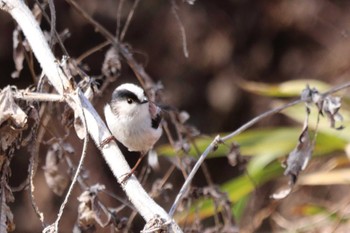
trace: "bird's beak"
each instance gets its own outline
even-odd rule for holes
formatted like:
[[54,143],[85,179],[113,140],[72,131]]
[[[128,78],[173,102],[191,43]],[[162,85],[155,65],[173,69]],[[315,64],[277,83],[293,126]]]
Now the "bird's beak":
[[144,99],[141,103],[142,104],[148,103],[148,99]]

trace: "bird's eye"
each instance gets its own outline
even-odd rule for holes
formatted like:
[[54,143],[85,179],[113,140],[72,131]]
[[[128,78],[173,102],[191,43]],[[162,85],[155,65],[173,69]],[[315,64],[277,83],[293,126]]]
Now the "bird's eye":
[[129,98],[127,98],[127,102],[128,104],[132,104],[134,102],[133,99]]

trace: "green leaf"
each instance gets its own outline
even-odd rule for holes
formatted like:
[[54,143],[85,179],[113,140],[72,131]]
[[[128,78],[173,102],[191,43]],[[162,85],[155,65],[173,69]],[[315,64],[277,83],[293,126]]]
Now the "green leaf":
[[[281,175],[283,171],[283,169],[278,162],[274,162],[276,163],[271,164],[264,169],[254,174],[245,174],[238,177],[228,182],[221,186],[221,191],[226,192],[228,195],[229,199],[232,203],[236,203],[244,198],[256,188],[269,181]],[[183,213],[178,213],[175,217],[179,222],[184,221],[190,222],[194,220],[195,216],[203,219],[209,217],[213,215],[215,211],[213,201],[210,199],[202,199],[192,205],[192,207],[189,212]]]
[[349,220],[349,217],[346,216],[340,211],[329,210],[329,209],[323,206],[314,204],[305,204],[297,206],[295,212],[296,212],[300,215],[305,216],[312,216],[319,215],[328,216],[328,218],[326,218],[330,221],[345,222]]
[[240,199],[250,193],[256,188],[269,181],[281,175],[283,170],[279,162],[274,162],[263,169],[255,172],[256,173],[247,173],[226,183],[222,187],[222,191],[227,192],[231,201],[235,203]]
[[[241,150],[241,154],[245,155],[249,155],[253,156],[259,154],[264,150],[276,150],[280,151],[280,148],[274,146],[278,143],[285,143],[290,144],[291,139],[296,139],[298,135],[300,129],[296,128],[266,128],[262,129],[258,129],[248,130],[233,138],[225,142],[225,145],[219,145],[219,147],[216,151],[211,153],[208,157],[209,158],[226,156],[229,152],[231,143],[235,142],[239,144]],[[173,146],[167,144],[157,147],[157,153],[162,156],[171,157],[177,155],[181,155],[185,154],[181,151],[177,152],[171,147]],[[194,140],[194,143],[200,152],[203,152],[209,145],[213,140],[215,136],[210,137],[199,137]],[[189,152],[186,154],[194,157],[198,157],[197,150],[191,145]],[[296,140],[294,140],[294,145],[296,144]]]
[[304,88],[308,85],[312,88],[315,87],[321,92],[325,91],[330,89],[330,86],[327,84],[318,80],[306,79],[302,79],[298,80],[293,80],[277,84],[270,84],[255,82],[249,82],[243,81],[238,84],[243,88],[243,89],[256,94],[265,96],[276,97],[290,97],[299,96]]
[[[208,159],[213,158],[226,156],[229,153],[230,149],[229,145],[233,142],[239,143],[242,156],[250,156],[252,157],[248,165],[248,172],[253,173],[262,169],[270,163],[279,158],[287,156],[297,144],[298,139],[302,129],[301,125],[300,127],[268,128],[248,130],[229,140],[225,144],[227,145],[219,145],[219,148],[214,152],[208,155]],[[335,135],[324,133],[319,133],[317,137],[317,143],[314,151],[314,155],[326,154],[334,151],[341,150],[346,146],[346,141],[342,138],[340,138]],[[211,137],[200,137],[194,140],[194,142],[201,153],[207,148],[215,136]],[[171,157],[176,155],[176,153],[170,145],[164,145],[157,148],[157,152],[159,155]],[[195,157],[198,157],[197,152],[192,145],[188,155]],[[183,154],[181,152],[177,154]]]
[[247,195],[243,197],[234,204],[232,209],[232,213],[234,217],[235,221],[240,222],[241,219],[243,215],[247,204],[249,199],[249,195]]
[[296,212],[298,212],[298,214],[305,216],[312,216],[320,214],[329,214],[328,210],[325,207],[313,204],[305,204],[297,207]]
[[[283,175],[283,169],[280,162],[277,159],[288,155],[293,149],[297,145],[298,139],[302,129],[301,123],[300,126],[279,128],[268,128],[248,130],[229,140],[223,145],[221,144],[217,150],[209,155],[208,158],[213,158],[226,156],[230,150],[230,145],[233,141],[239,144],[242,155],[251,157],[248,163],[246,173],[229,181],[221,186],[221,191],[226,192],[230,200],[234,204],[233,213],[238,219],[244,211],[245,203],[245,199],[252,191],[265,183]],[[322,155],[339,150],[343,150],[348,142],[335,134],[329,134],[321,131],[317,136],[316,146],[314,151],[314,155]],[[193,204],[189,212],[177,214],[177,220],[191,222],[195,217],[206,218],[215,215],[213,200],[203,199]],[[210,137],[197,137],[194,141],[199,151],[203,152],[209,145],[216,136]],[[158,154],[164,156],[172,156],[177,155],[170,145],[164,145],[157,148]],[[198,157],[193,145],[187,155]],[[177,152],[178,156],[184,152]]]

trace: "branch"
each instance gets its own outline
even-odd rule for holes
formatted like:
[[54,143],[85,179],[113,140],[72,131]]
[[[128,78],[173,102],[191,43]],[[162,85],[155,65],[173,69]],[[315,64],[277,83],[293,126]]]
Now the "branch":
[[[182,187],[179,192],[169,212],[169,216],[173,216],[179,204],[189,187],[193,179],[199,168],[205,159],[208,155],[210,153],[216,150],[218,145],[230,139],[246,130],[264,118],[272,115],[297,104],[305,102],[305,100],[301,99],[297,99],[282,106],[275,108],[263,113],[260,115],[252,119],[231,133],[227,135],[222,137],[218,134],[211,143],[202,154],[191,171]],[[326,92],[322,93],[322,96],[326,96],[339,91],[350,87],[350,82],[348,82],[333,88]]]
[[178,23],[181,34],[182,40],[183,51],[185,58],[189,58],[189,54],[187,44],[186,34],[185,29],[178,13],[178,7],[175,0],[171,0],[172,7],[172,11],[174,15],[176,20]]
[[129,49],[127,45],[119,42],[118,39],[102,26],[82,9],[74,0],[66,0],[75,10],[91,24],[95,27],[96,31],[97,31],[109,41],[112,45],[116,47],[121,54],[125,59],[135,74],[144,89],[148,89],[154,85],[154,83],[150,76],[148,74],[141,65],[137,63]]
[[[89,139],[88,132],[86,131],[84,136],[84,140],[82,152],[78,165],[69,188],[64,200],[61,205],[58,213],[56,221],[50,226],[46,227],[43,231],[44,232],[51,232],[52,226],[54,231],[55,232],[59,232],[58,226],[59,222],[62,217],[64,209],[68,201],[68,199],[71,194],[75,184],[77,180],[81,169],[85,158],[86,156],[88,143]],[[76,97],[80,98],[75,101],[79,104],[79,109],[83,109],[81,105],[80,99],[81,99],[83,95],[78,89],[78,94]],[[83,110],[81,113],[83,125],[86,130],[87,127],[86,117]]]
[[[94,141],[98,146],[106,138],[110,137],[111,135],[105,124],[91,104],[83,95],[79,97],[79,90],[74,90],[67,77],[57,63],[55,58],[50,49],[39,26],[35,20],[31,12],[22,0],[0,0],[0,9],[6,11],[11,14],[21,28],[43,70],[47,77],[58,93],[63,97],[66,102],[73,110],[79,108],[80,103],[76,103],[77,100],[81,101],[82,110],[75,111],[76,115],[83,119],[81,111],[84,111],[88,127],[87,130]],[[145,220],[147,222],[158,216],[165,222],[170,222],[170,228],[172,232],[182,232],[178,226],[166,212],[157,204],[153,200],[142,187],[135,177],[131,176],[129,180],[122,185],[122,187],[135,207]],[[119,183],[123,175],[130,172],[130,168],[119,148],[113,141],[103,148],[100,148],[103,156]]]

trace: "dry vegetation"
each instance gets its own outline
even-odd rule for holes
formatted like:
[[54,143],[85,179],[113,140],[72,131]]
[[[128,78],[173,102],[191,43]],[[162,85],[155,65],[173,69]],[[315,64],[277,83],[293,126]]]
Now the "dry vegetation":
[[[232,132],[254,117],[277,106],[270,97],[279,98],[278,107],[295,97],[313,80],[322,81],[317,88],[320,92],[341,84],[348,86],[350,59],[350,2],[325,0],[295,1],[201,1],[143,1],[107,0],[95,1],[77,0],[75,8],[72,0],[54,2],[55,11],[50,10],[48,1],[27,1],[40,24],[62,69],[70,76],[72,85],[85,91],[90,88],[94,94],[89,100],[103,118],[102,109],[115,87],[124,82],[141,83],[155,102],[168,107],[163,127],[166,132],[158,143],[158,165],[145,160],[136,173],[144,188],[166,211],[170,209],[178,192],[199,156],[219,132]],[[330,95],[319,96],[314,89],[306,89],[302,100],[316,105],[318,109],[301,107],[282,114],[271,113],[268,118],[260,118],[255,126],[258,130],[237,138],[228,138],[210,158],[204,162],[175,214],[175,218],[185,232],[247,232],[348,232],[350,228],[348,221],[350,211],[349,187],[350,165],[346,156],[349,151],[348,125],[349,95],[345,92],[337,93],[343,100],[344,109],[340,109],[340,99]],[[18,89],[43,93],[56,93],[45,77],[24,35],[8,13],[0,11],[0,67],[1,72],[0,125],[1,140],[0,157],[0,186],[1,190],[0,229],[11,232],[39,232],[54,221],[78,165],[84,144],[75,133],[73,112],[66,103],[54,102],[25,101],[14,95]],[[95,144],[91,141],[88,145],[83,167],[63,213],[59,226],[60,232],[128,232],[140,232],[146,223],[132,205],[109,169]],[[266,136],[266,128],[284,132],[284,126],[295,130],[260,148],[249,143],[244,137],[257,139],[256,144]],[[289,144],[258,171],[253,152],[269,155],[287,140]],[[315,177],[299,175],[310,154],[327,155],[312,159],[305,172]],[[206,209],[198,203],[197,199],[214,202],[203,204],[214,206],[215,211]],[[309,116],[308,111],[324,115],[319,127],[317,117]],[[300,80],[303,85],[294,83],[272,86],[268,84]],[[287,168],[284,177],[281,162],[288,155]],[[138,154],[126,156],[130,164],[135,164]],[[111,45],[110,36],[119,43],[118,47]],[[9,117],[3,109],[8,109],[17,117]],[[279,191],[284,190],[285,197]]]

